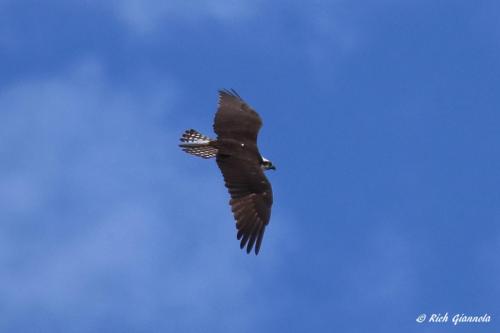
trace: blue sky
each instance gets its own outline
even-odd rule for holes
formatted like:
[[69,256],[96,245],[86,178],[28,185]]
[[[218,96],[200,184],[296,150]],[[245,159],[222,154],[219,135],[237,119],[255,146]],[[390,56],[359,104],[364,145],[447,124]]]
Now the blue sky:
[[[492,332],[500,329],[500,262],[500,150],[500,5],[495,1],[295,1],[285,2],[212,0],[184,1],[0,1],[0,289],[0,332]],[[188,127],[211,135],[218,88],[235,88],[264,118],[259,142],[262,153],[277,165],[278,171],[268,175],[274,186],[275,203],[261,251],[258,257],[239,250],[227,195],[216,163],[190,157],[177,149],[178,137]],[[418,314],[444,313],[492,316],[489,324],[416,323]]]

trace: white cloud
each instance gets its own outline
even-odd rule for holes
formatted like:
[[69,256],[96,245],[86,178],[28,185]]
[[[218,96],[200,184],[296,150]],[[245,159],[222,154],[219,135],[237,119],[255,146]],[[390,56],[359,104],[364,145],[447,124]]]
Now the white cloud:
[[[221,311],[237,311],[237,305],[251,295],[258,273],[270,268],[272,273],[284,260],[278,255],[272,255],[274,248],[294,241],[275,234],[267,237],[260,257],[248,257],[238,249],[226,192],[215,164],[182,155],[176,145],[178,132],[168,125],[169,110],[173,110],[180,92],[172,81],[167,81],[125,89],[108,80],[97,61],[84,61],[71,70],[50,78],[19,82],[0,92],[0,153],[9,157],[0,167],[0,301],[9,311],[2,313],[0,328],[9,328],[16,316],[30,309],[49,311],[62,321],[73,313],[80,313],[83,320],[97,321],[125,313],[124,325],[153,321],[162,324],[176,322],[183,327],[191,325],[220,325],[218,318]],[[245,315],[228,318],[225,323],[251,327],[255,314],[247,309]],[[184,161],[207,166],[196,173],[182,171]],[[275,216],[273,224],[286,234],[291,226],[279,222],[280,216]]]
[[350,10],[347,2],[343,1],[325,2],[317,0],[314,4],[304,9],[305,13],[307,28],[309,32],[308,38],[304,43],[304,50],[314,75],[321,78],[332,75],[336,71],[338,61],[344,59],[364,46],[366,34],[364,27],[355,19],[361,15],[358,11]]
[[254,16],[261,5],[261,0],[253,1],[245,0],[241,1],[227,0],[201,0],[189,1],[175,0],[171,1],[149,0],[128,0],[124,1],[114,1],[110,2],[110,7],[120,19],[122,19],[135,31],[139,33],[147,33],[153,31],[158,27],[167,24],[183,22],[195,25],[200,24],[200,21],[207,20],[213,20],[221,23],[230,24],[238,23],[246,20]]

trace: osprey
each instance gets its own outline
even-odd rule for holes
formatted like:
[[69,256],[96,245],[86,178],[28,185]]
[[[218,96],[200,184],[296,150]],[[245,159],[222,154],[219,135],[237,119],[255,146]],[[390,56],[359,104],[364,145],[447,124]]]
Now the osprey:
[[217,137],[216,141],[192,129],[186,130],[180,139],[183,143],[178,145],[187,153],[207,159],[215,157],[222,174],[231,198],[229,202],[236,222],[237,238],[240,242],[240,249],[246,247],[246,252],[250,253],[255,243],[255,254],[259,253],[265,229],[270,219],[273,197],[271,185],[265,175],[264,170],[275,170],[274,165],[260,154],[257,145],[257,137],[262,124],[261,118],[233,89],[219,91],[218,109],[215,115],[213,127]]

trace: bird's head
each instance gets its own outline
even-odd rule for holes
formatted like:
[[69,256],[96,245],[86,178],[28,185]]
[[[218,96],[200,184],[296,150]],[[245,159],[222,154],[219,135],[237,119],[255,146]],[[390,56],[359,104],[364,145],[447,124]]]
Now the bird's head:
[[271,161],[263,157],[262,158],[261,166],[263,170],[276,170],[276,168]]

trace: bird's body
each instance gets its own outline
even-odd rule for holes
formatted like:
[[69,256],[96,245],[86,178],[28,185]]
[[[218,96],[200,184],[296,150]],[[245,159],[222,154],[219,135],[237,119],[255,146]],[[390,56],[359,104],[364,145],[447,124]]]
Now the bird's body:
[[215,157],[231,197],[230,202],[238,231],[237,238],[241,240],[240,247],[247,247],[247,253],[250,253],[254,245],[256,255],[260,249],[265,229],[270,219],[273,197],[271,185],[264,174],[264,170],[275,169],[270,161],[262,157],[257,146],[257,137],[262,124],[260,116],[233,90],[220,90],[219,95],[219,105],[214,121],[214,129],[218,138],[214,140],[194,130],[187,130],[180,139],[183,143],[179,146],[186,152],[206,159]]

